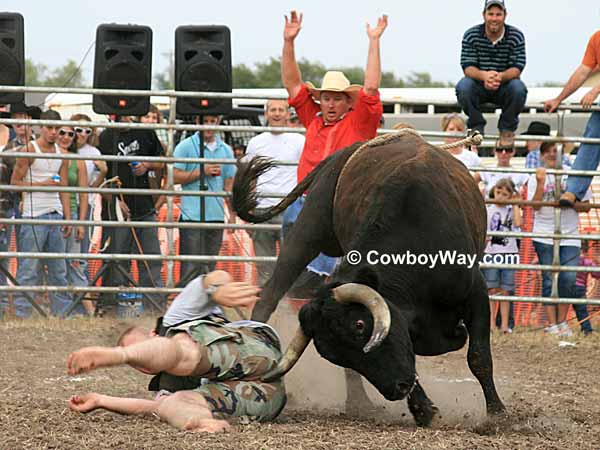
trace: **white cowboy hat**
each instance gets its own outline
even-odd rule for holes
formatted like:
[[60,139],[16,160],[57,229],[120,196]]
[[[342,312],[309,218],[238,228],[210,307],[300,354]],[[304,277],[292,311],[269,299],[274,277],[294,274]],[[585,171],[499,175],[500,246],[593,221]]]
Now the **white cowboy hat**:
[[327,71],[323,78],[321,88],[317,88],[310,82],[306,82],[305,84],[313,97],[318,101],[321,93],[325,91],[338,92],[342,92],[348,94],[354,102],[358,96],[359,91],[362,89],[362,85],[351,84],[344,74],[339,71]]

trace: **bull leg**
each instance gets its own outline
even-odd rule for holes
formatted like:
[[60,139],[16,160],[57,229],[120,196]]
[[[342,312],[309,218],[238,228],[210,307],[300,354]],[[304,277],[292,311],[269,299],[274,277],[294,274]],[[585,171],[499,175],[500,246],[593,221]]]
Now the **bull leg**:
[[426,427],[430,425],[435,415],[439,413],[439,410],[429,398],[418,381],[417,381],[413,390],[407,399],[408,407],[416,422],[417,426]]
[[468,364],[471,371],[480,383],[485,397],[487,414],[494,415],[505,413],[506,409],[497,393],[493,378],[493,364],[490,343],[490,319],[489,298],[483,277],[479,272],[467,305],[468,311],[465,323],[469,333]]
[[360,413],[361,411],[374,409],[374,405],[369,398],[365,390],[361,375],[350,369],[344,369],[346,384],[346,389],[347,395],[345,408],[347,413],[352,414]]

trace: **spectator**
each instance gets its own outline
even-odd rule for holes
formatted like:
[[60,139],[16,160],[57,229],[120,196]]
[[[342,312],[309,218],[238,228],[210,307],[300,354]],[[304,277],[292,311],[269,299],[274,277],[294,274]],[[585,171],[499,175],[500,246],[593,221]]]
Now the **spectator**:
[[[588,276],[591,276],[596,279],[600,279],[600,272],[577,272],[576,276],[575,291],[575,298],[587,299],[587,290]],[[581,330],[585,336],[593,332],[587,307],[585,304],[579,305],[574,304],[573,307],[575,311],[577,319],[580,323]],[[589,247],[589,241],[581,241],[581,251],[578,264],[580,266],[591,267],[595,267],[598,265],[595,260],[587,256]]]
[[520,78],[526,63],[525,40],[523,33],[516,28],[505,23],[507,11],[503,0],[485,0],[483,13],[484,23],[468,29],[464,34],[462,43],[461,64],[465,77],[456,85],[456,93],[459,104],[468,116],[468,128],[479,131],[483,136],[486,123],[480,108],[481,103],[490,102],[501,107],[502,111],[498,124],[500,135],[499,147],[512,148],[514,144],[514,133],[519,123],[519,115],[525,104],[527,95],[527,88]]
[[[10,129],[7,125],[1,124],[0,125],[0,150],[1,152],[11,139],[11,136]],[[8,109],[6,105],[0,105],[0,112],[3,113],[8,113]]]
[[[296,60],[294,42],[299,33],[302,23],[302,15],[292,11],[290,19],[286,18],[282,59],[282,80],[290,98],[289,103],[295,110],[300,120],[307,130],[305,145],[298,165],[297,182],[301,182],[307,174],[329,155],[358,141],[368,140],[376,136],[379,120],[383,113],[383,107],[380,99],[379,88],[381,79],[380,38],[387,26],[387,16],[380,17],[375,28],[367,27],[369,46],[364,86],[352,85],[342,72],[327,72],[323,78],[322,87],[317,89],[311,82],[303,83],[299,67]],[[308,267],[308,271],[303,274],[305,280],[301,283],[307,286],[318,285],[335,267],[336,259],[320,254]],[[304,202],[304,197],[300,197],[296,202],[289,207],[284,215],[284,226],[295,222]]]
[[[198,223],[202,222],[201,213],[201,206],[204,201],[204,223],[224,224],[225,220],[224,198],[218,197],[204,197],[183,195],[181,203],[181,213],[179,221],[183,223]],[[223,229],[200,229],[180,228],[180,255],[206,255],[215,256],[219,254],[223,236]],[[205,183],[209,192],[231,191],[236,167],[232,164],[204,164]],[[175,163],[173,172],[175,184],[181,184],[183,192],[199,192],[201,188],[201,179],[200,163]],[[203,131],[204,151],[204,158],[211,159],[233,159],[233,153],[230,147],[223,142],[215,130]],[[217,262],[207,262],[201,263],[183,261],[181,265],[181,276],[180,285],[184,285],[199,275],[214,271]],[[178,144],[173,154],[177,158],[197,158],[201,157],[199,133],[195,133]],[[205,115],[202,122],[203,125],[218,125],[221,117]],[[233,210],[229,206],[230,216],[230,222],[234,223]],[[200,118],[196,117],[196,123],[200,125]]]
[[[540,151],[544,166],[537,169],[536,173],[531,175],[528,182],[528,196],[530,200],[541,201],[555,201],[555,193],[558,188],[562,193],[567,185],[562,177],[560,186],[556,186],[555,175],[546,173],[546,168],[554,168],[556,164],[557,150],[555,143],[546,142],[541,145]],[[577,233],[579,224],[578,212],[589,211],[589,201],[592,193],[588,190],[587,194],[582,198],[582,202],[577,204],[575,209],[562,209],[560,213],[561,234],[566,236],[560,242],[560,266],[576,266],[579,260],[581,242],[577,239],[569,239],[568,236]],[[546,305],[545,310],[549,325],[545,330],[551,334],[561,336],[571,336],[572,332],[566,321],[569,304],[559,304],[557,305]],[[554,233],[554,207],[534,207],[535,213],[533,229],[533,233]],[[551,265],[553,260],[553,239],[539,238],[533,238],[533,242],[540,265]],[[558,283],[558,296],[564,298],[574,298],[575,292],[576,272],[560,272]],[[551,296],[552,282],[552,272],[545,270],[542,274],[542,296],[547,297]]]
[[[476,152],[468,150],[463,146],[461,147],[455,147],[448,150],[455,158],[459,160],[468,168],[481,167],[482,165],[481,161]],[[441,127],[443,132],[464,133],[465,131],[465,121],[461,115],[453,113],[447,115],[442,118]],[[453,138],[449,137],[445,139],[445,143],[448,144],[456,142],[462,138]]]
[[[487,211],[488,231],[503,232],[512,232],[514,227],[519,229],[522,225],[522,217],[521,208],[517,205],[495,204],[487,204]],[[514,261],[513,257],[519,253],[516,237],[500,237],[494,236],[488,238],[485,253],[494,256],[493,264],[510,264]],[[482,269],[488,288],[489,295],[514,295],[514,269]],[[490,193],[490,199],[504,201],[520,197],[511,178],[501,178],[495,185]],[[495,325],[499,308],[501,316],[501,331],[505,333],[513,332],[509,325],[510,302],[499,302],[498,306],[495,301],[490,301],[490,307],[491,317],[490,324]]]
[[[68,162],[57,159],[42,159],[43,154],[61,154],[60,149],[56,143],[59,126],[42,126],[39,138],[27,144],[23,151],[40,155],[35,158],[18,158],[12,175],[11,184],[18,186],[51,187],[66,186],[68,175]],[[24,252],[43,253],[65,253],[67,239],[71,233],[71,226],[60,227],[52,225],[21,225],[19,232],[19,250]],[[51,192],[26,192],[23,196],[23,217],[41,220],[71,220],[69,195],[65,193]],[[42,264],[46,264],[50,285],[64,287],[68,285],[66,263],[65,259],[54,259],[24,258],[20,260],[16,279],[19,286],[41,285]],[[71,296],[65,292],[51,292],[49,295],[51,303],[51,315],[62,317],[71,304]],[[19,293],[15,295],[15,308],[17,317],[24,318],[30,316],[32,307],[24,295]],[[52,109],[41,114],[40,119],[50,121],[61,121],[60,114]]]
[[[150,189],[156,190],[165,188],[166,182],[164,169],[162,168],[159,170],[148,170],[148,177]],[[148,113],[144,116],[140,116],[140,122],[143,123],[158,124],[163,122],[163,115],[156,105],[151,104]],[[163,148],[163,153],[167,151],[168,134],[166,129],[162,129],[158,130],[154,130]],[[153,195],[156,212],[160,210],[163,204],[165,204],[167,200],[165,195]]]
[[289,116],[287,122],[287,127],[296,128],[302,128],[303,126],[295,110],[295,108],[291,107],[289,109]]
[[[164,122],[163,114],[157,106],[151,103],[147,114],[140,117],[140,123],[160,124]],[[160,129],[155,131],[164,149],[166,150],[166,145],[168,141],[168,133],[166,129]]]
[[[510,178],[513,182],[518,193],[521,192],[522,188],[527,182],[529,178],[528,174],[522,173],[492,172],[487,172],[483,171],[474,174],[474,178],[477,183],[483,182],[484,188],[484,197],[489,198],[490,191],[501,178]],[[503,168],[508,168],[512,167],[510,162],[515,153],[514,148],[507,149],[507,148],[496,147],[495,151],[497,164],[496,167]]]
[[[79,155],[92,157],[101,156],[100,150],[96,147],[98,144],[98,137],[95,130],[90,127],[86,127],[83,122],[80,126],[74,128],[76,135],[76,140],[75,144]],[[97,188],[103,183],[108,172],[108,166],[106,162],[102,160],[85,160],[84,163],[86,167],[89,187]],[[84,236],[81,242],[81,251],[87,254],[90,250],[90,241],[88,228],[84,227]],[[85,219],[88,220],[91,218],[91,212],[95,203],[96,195],[91,193],[87,195],[89,207]],[[70,117],[71,121],[91,122],[90,117],[84,114],[76,114]],[[89,272],[86,264],[85,269],[86,276],[89,278]]]
[[[540,147],[543,141],[530,140],[526,142],[527,149],[526,162],[526,168],[537,168],[543,166],[540,156]],[[551,130],[549,125],[543,122],[536,121],[532,121],[529,125],[527,129],[523,134],[527,135],[542,136],[550,136],[550,132]],[[571,165],[570,161],[567,155],[563,153],[562,162],[563,167],[570,167]]]
[[238,160],[242,159],[246,153],[246,148],[247,147],[242,144],[237,144],[233,146],[233,149],[234,157]]
[[[83,287],[88,286],[89,282],[87,274],[87,260],[82,258],[76,259],[67,259],[67,281],[70,286]],[[87,168],[85,162],[81,160],[66,160],[68,167],[68,176],[67,181],[69,187],[79,187],[88,188]],[[70,193],[71,218],[75,219],[84,220],[88,217],[88,208],[89,206],[87,193]],[[76,139],[76,134],[73,128],[68,126],[64,126],[59,129],[57,143],[62,152],[66,154],[73,154],[77,153]],[[82,226],[74,226],[70,235],[66,240],[66,253],[82,253],[82,244],[86,229]],[[88,315],[93,315],[94,311],[94,306],[91,302],[86,300],[82,304],[85,310]]]
[[[248,160],[256,156],[266,157],[281,161],[298,161],[302,152],[305,140],[304,136],[298,133],[264,132],[251,139],[248,144],[246,159]],[[275,193],[287,195],[296,185],[296,166],[276,166],[259,177],[256,190],[259,195],[257,209],[258,211],[272,207],[281,200],[276,197],[260,197],[261,194],[270,193]],[[251,232],[256,256],[277,256],[277,242],[281,243],[281,231],[256,230]],[[287,100],[269,100],[265,105],[267,125],[273,127],[285,127],[289,115]],[[262,286],[271,277],[274,267],[274,263],[257,263],[256,265],[259,276],[259,282]],[[273,218],[265,223],[282,225],[282,214]]]
[[[579,88],[600,66],[600,31],[596,31],[589,40],[582,63],[571,76],[559,96],[554,99],[545,102],[545,112],[554,112],[562,102]],[[583,199],[592,181],[592,177],[569,176],[566,191],[561,197],[560,202],[561,206],[573,207],[576,201]],[[573,166],[573,170],[596,170],[600,161],[600,144],[582,144],[578,152]],[[593,111],[588,122],[584,134],[584,138],[600,138],[600,111]],[[585,110],[591,108],[600,93],[600,84],[590,89],[580,101]]]
[[[99,150],[104,155],[133,156],[162,156],[163,149],[154,131],[150,130],[118,128],[107,128],[99,135]],[[115,253],[157,255],[161,254],[157,228],[105,227],[103,231],[103,242],[108,242],[107,238],[111,237],[107,253]],[[119,213],[126,219],[153,223],[157,221],[154,203],[151,195],[120,195],[116,198],[110,195],[103,195],[102,219],[114,221]],[[148,171],[161,169],[164,163],[113,161],[108,164],[107,178],[119,177],[121,188],[149,189]],[[140,261],[138,263],[140,287],[162,287],[161,273],[162,262],[156,260]],[[102,278],[106,286],[120,286],[129,284],[121,272],[111,265],[107,276]],[[119,261],[112,264],[120,266],[127,274],[129,262]],[[132,119],[127,116],[120,116],[115,119],[123,123],[130,123]],[[155,303],[159,303],[163,296],[156,294],[149,294]]]

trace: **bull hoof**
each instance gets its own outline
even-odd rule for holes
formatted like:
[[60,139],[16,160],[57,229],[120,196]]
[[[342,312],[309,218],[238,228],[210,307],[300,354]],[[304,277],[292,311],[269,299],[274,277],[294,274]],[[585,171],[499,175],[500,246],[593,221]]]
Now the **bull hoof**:
[[428,404],[416,405],[409,405],[409,409],[413,416],[417,426],[420,427],[430,427],[435,417],[439,414],[439,409],[430,402]]
[[508,416],[508,414],[506,408],[502,403],[498,403],[490,406],[487,409],[487,415],[490,417],[504,417]]

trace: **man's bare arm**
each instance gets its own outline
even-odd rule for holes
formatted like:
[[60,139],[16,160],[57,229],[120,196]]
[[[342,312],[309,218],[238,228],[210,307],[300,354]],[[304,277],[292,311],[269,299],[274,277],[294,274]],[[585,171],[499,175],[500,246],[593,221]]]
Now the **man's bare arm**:
[[69,406],[72,410],[84,413],[90,412],[97,409],[103,409],[121,414],[130,415],[152,414],[157,412],[160,402],[152,400],[116,397],[93,393],[72,396],[69,400]]
[[521,72],[521,70],[517,68],[513,67],[504,71],[499,74],[501,82],[506,82],[511,80],[520,78]]
[[583,64],[581,64],[570,77],[560,94],[554,99],[546,101],[544,106],[546,112],[554,112],[562,102],[580,88],[591,73],[592,69]]
[[300,31],[303,17],[302,13],[299,14],[295,11],[291,11],[290,19],[285,15],[284,42],[281,65],[282,75],[282,82],[288,93],[291,98],[295,97],[300,91],[302,84],[302,80],[300,70],[295,57],[295,48],[294,41]]
[[383,15],[378,21],[377,26],[372,29],[367,22],[367,32],[369,39],[369,46],[367,64],[365,72],[364,86],[364,90],[367,95],[376,95],[380,86],[381,78],[380,38],[387,26],[388,20],[387,15]]

